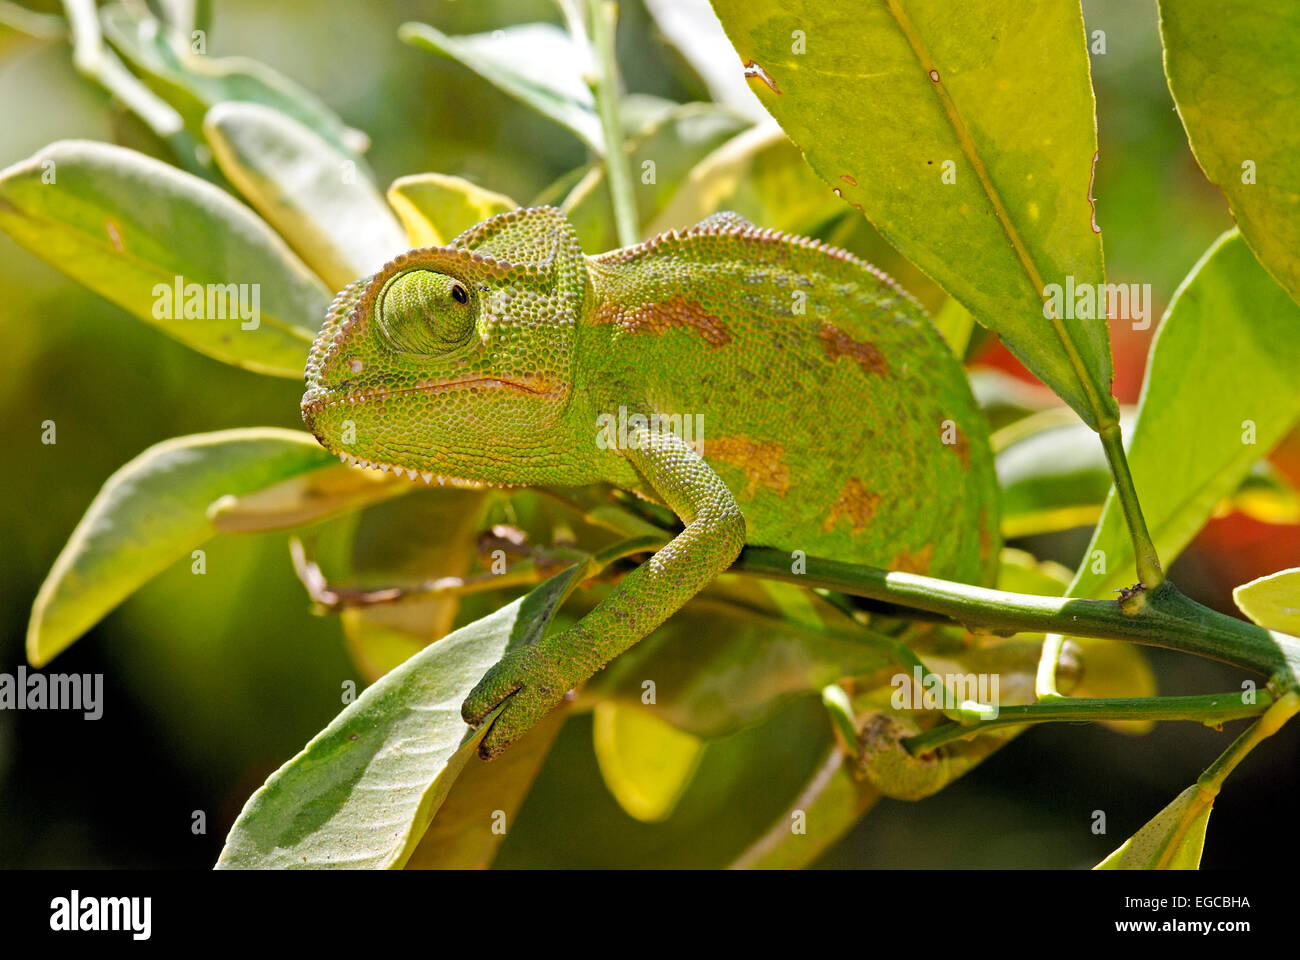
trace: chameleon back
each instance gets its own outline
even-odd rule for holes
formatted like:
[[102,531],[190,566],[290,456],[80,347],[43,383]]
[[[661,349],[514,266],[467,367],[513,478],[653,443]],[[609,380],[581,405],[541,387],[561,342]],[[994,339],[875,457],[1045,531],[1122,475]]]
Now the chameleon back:
[[997,488],[985,422],[959,363],[918,304],[883,273],[851,255],[808,239],[755,228],[734,215],[719,215],[691,229],[587,260],[593,291],[579,331],[576,387],[590,396],[597,412],[678,415],[707,461],[735,494],[746,520],[747,542],[834,559],[987,584],[995,571],[998,541]]

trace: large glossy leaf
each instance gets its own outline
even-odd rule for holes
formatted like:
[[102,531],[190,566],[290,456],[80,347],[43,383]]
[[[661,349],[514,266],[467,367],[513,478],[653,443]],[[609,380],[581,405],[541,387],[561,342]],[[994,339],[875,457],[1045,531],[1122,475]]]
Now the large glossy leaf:
[[313,94],[262,63],[244,57],[213,57],[186,49],[146,11],[118,3],[103,6],[100,15],[106,36],[147,82],[184,116],[189,130],[198,135],[206,111],[219,102],[234,101],[264,104],[308,127],[363,166],[360,156],[368,146],[367,135],[344,124],[339,117]]
[[387,200],[402,222],[410,247],[438,246],[447,244],[465,230],[495,215],[514,209],[520,205],[507,196],[487,190],[461,178],[435,173],[428,173],[403,177],[392,183],[387,192]]
[[551,24],[539,23],[519,25],[483,34],[450,36],[425,23],[405,23],[399,31],[400,38],[411,45],[453,58],[508,94],[572,131],[598,154],[605,153],[604,139],[593,96],[584,78],[590,71],[590,53],[575,43],[565,31]]
[[141,585],[201,544],[216,532],[206,512],[222,496],[246,494],[336,463],[307,433],[269,428],[225,431],[176,438],[149,448],[110,476],[61,551],[35,600],[27,635],[27,656],[34,665],[42,665],[63,650]]
[[1094,107],[1080,6],[1051,0],[1014,4],[996,0],[886,0],[865,4],[843,0],[791,0],[777,8],[747,0],[714,0],[713,5],[764,103],[830,187],[867,216],[884,237],[965,305],[982,324],[998,332],[1017,356],[1095,428],[1117,413],[1110,391],[1112,370],[1105,319],[1075,319],[1064,303],[1053,320],[1043,297],[1049,284],[1095,285],[1104,281],[1100,239],[1094,228],[1089,193],[1096,146]]
[[1290,0],[1161,0],[1159,7],[1166,76],[1193,151],[1206,176],[1225,193],[1240,230],[1263,266],[1296,300],[1300,302],[1300,211],[1296,210],[1300,186],[1300,130],[1295,121],[1300,108],[1300,6]]
[[1235,603],[1251,620],[1263,627],[1300,637],[1300,568],[1291,568],[1252,581],[1234,588],[1233,595]]
[[[0,228],[49,264],[178,340],[217,359],[263,373],[302,379],[307,351],[329,303],[330,293],[263,221],[223,191],[189,174],[130,150],[90,141],[59,141],[0,173]],[[180,299],[173,294],[178,283],[184,284]]]
[[806,234],[843,210],[842,205],[804,161],[797,147],[770,120],[730,138],[693,167],[665,207],[650,221],[645,231],[649,235],[691,225],[720,209],[738,212],[760,227]]
[[1212,800],[1201,793],[1200,787],[1195,784],[1187,788],[1129,839],[1097,865],[1095,869],[1115,870],[1120,869],[1150,870],[1155,869],[1197,869],[1200,863],[1208,821],[1212,808]]
[[491,719],[472,732],[460,717],[460,704],[479,679],[506,651],[539,638],[555,610],[575,585],[579,566],[560,573],[522,598],[430,645],[368,688],[293,758],[276,771],[246,803],[227,838],[216,867],[228,869],[297,868],[402,868],[413,852],[466,763],[480,763],[474,752]]
[[204,121],[204,130],[221,170],[292,247],[333,289],[341,289],[354,280],[377,272],[388,260],[408,248],[407,237],[380,193],[352,159],[305,126],[276,110],[254,103],[227,102],[211,108]]
[[[1256,460],[1264,456],[1300,417],[1300,337],[1300,308],[1265,272],[1235,229],[1215,242],[1175,294],[1152,347],[1135,426],[1130,437],[1128,457],[1146,521],[1159,556],[1167,565],[1192,540],[1221,500],[1238,488]],[[1136,582],[1132,549],[1120,508],[1112,492],[1068,595],[1099,597]]]

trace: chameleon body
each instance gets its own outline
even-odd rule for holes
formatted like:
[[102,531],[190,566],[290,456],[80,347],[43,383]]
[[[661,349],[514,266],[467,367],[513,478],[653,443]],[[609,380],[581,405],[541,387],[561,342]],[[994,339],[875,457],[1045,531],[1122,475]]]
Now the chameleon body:
[[885,275],[851,255],[811,240],[756,228],[735,214],[717,214],[694,227],[598,256],[585,256],[563,214],[549,207],[509,212],[477,225],[445,247],[410,251],[338,294],[310,354],[301,413],[322,444],[349,462],[407,473],[414,480],[511,486],[610,483],[672,508],[685,527],[577,624],[508,655],[484,677],[462,706],[465,719],[474,725],[506,701],[479,748],[486,758],[498,754],[577,685],[654,629],[734,560],[745,543],[863,564],[987,584],[996,555],[996,485],[985,425],[959,364],[918,305]]

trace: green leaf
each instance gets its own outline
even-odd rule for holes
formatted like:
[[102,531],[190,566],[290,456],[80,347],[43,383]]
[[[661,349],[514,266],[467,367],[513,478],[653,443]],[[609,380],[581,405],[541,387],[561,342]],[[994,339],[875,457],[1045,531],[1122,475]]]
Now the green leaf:
[[1166,76],[1195,157],[1209,179],[1224,192],[1242,234],[1264,268],[1295,300],[1300,301],[1300,219],[1296,212],[1300,192],[1300,132],[1294,120],[1300,108],[1300,8],[1291,0],[1161,0],[1159,7]]
[[[1115,418],[1107,326],[1103,319],[1047,319],[1045,297],[1049,284],[1096,285],[1104,281],[1100,237],[1094,230],[1089,193],[1096,146],[1093,99],[1081,11],[1077,4],[1055,2],[1009,5],[998,0],[888,0],[870,4],[790,0],[778,9],[748,0],[714,0],[714,8],[753,80],[752,86],[824,181],[865,214],[885,238],[966,306],[980,323],[999,333],[1014,353],[1095,429]],[[795,30],[807,35],[806,51],[792,50]]]
[[807,234],[843,210],[842,205],[804,161],[798,149],[780,129],[769,122],[743,131],[720,145],[690,170],[679,190],[646,228],[646,236],[689,226],[717,211],[731,209],[761,227]]
[[1233,592],[1234,603],[1253,621],[1266,629],[1273,630],[1300,637],[1300,568],[1290,568],[1252,581],[1235,588]]
[[388,202],[400,219],[411,247],[444,246],[461,233],[486,219],[517,208],[519,204],[507,196],[487,190],[461,178],[435,173],[427,173],[402,177],[392,183],[387,192]]
[[564,30],[545,22],[513,26],[483,34],[449,36],[424,23],[405,23],[399,30],[400,39],[409,44],[456,60],[509,95],[572,131],[599,155],[605,154],[605,145],[593,95],[584,78],[591,70],[589,52],[576,44]]
[[43,666],[148,580],[203,543],[216,532],[207,514],[208,506],[226,494],[243,495],[305,473],[333,465],[333,458],[307,433],[271,428],[222,431],[176,438],[151,447],[109,477],[59,555],[35,599],[27,635],[27,657],[34,665]]
[[[46,262],[174,338],[214,358],[259,372],[301,380],[309,346],[330,302],[330,293],[262,220],[223,191],[206,182],[134,151],[91,141],[59,141],[0,173],[0,228]],[[184,281],[183,302],[176,303],[175,286]],[[234,297],[230,284],[238,284],[243,295]],[[215,299],[215,309],[209,317],[208,301]],[[202,316],[185,316],[187,306]]]
[[184,116],[187,127],[198,136],[205,113],[218,103],[229,101],[257,103],[270,107],[310,128],[340,151],[348,154],[364,170],[361,154],[368,148],[368,139],[363,132],[350,128],[316,96],[259,61],[241,57],[214,57],[193,52],[182,44],[190,42],[188,35],[178,40],[152,17],[117,2],[100,9],[104,30],[111,42],[156,91]]
[[[691,174],[692,167],[748,125],[741,117],[710,104],[697,104],[679,106],[631,140],[626,147],[628,167],[632,174],[639,223],[648,224],[656,218]],[[577,231],[584,251],[601,252],[619,247],[604,164],[598,162],[566,197],[560,206]],[[663,231],[657,225],[643,230],[643,238]],[[680,227],[690,226],[702,216],[690,221],[671,224]]]
[[[1176,292],[1152,347],[1136,421],[1128,447],[1128,458],[1150,534],[1160,557],[1167,566],[1202,527],[1220,501],[1238,488],[1256,460],[1264,456],[1300,417],[1300,337],[1300,308],[1262,269],[1235,229],[1215,242]],[[1120,507],[1112,492],[1068,595],[1102,597],[1136,581],[1132,548]]]
[[1186,789],[1137,832],[1094,868],[1105,870],[1132,869],[1198,869],[1202,854],[1206,829],[1212,808],[1212,799],[1202,794],[1199,785],[1194,784]]
[[951,348],[960,363],[964,360],[973,330],[974,318],[956,299],[948,297],[938,313],[934,315],[933,322]]
[[379,270],[387,261],[408,248],[405,234],[377,189],[349,157],[308,128],[272,108],[252,103],[226,102],[213,107],[205,118],[204,129],[220,169],[305,261],[336,291]]
[[220,869],[313,868],[402,868],[412,854],[464,766],[481,762],[475,755],[477,743],[490,726],[492,715],[474,732],[462,720],[459,709],[465,696],[506,650],[533,642],[542,635],[556,608],[576,585],[579,565],[554,576],[523,597],[429,646],[369,687],[250,797],[232,828],[216,865]]
[[703,754],[704,742],[657,717],[652,706],[604,702],[596,705],[593,714],[593,746],[606,787],[630,816],[643,822],[660,822],[670,816],[691,780]]

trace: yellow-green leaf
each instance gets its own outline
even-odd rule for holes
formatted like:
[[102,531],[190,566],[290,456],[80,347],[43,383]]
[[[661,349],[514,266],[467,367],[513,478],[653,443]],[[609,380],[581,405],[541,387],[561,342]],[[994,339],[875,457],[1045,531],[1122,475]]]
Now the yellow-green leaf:
[[385,262],[408,248],[405,234],[377,189],[351,158],[305,126],[277,110],[254,103],[226,102],[212,107],[204,121],[204,130],[220,169],[299,254],[335,291],[359,278],[377,272]]
[[[1110,393],[1112,371],[1106,319],[1074,311],[1062,288],[1055,319],[1049,319],[1049,284],[1092,289],[1104,281],[1101,246],[1089,197],[1096,143],[1094,105],[1082,17],[1079,5],[1051,0],[1009,4],[1001,0],[883,0],[866,4],[850,0],[789,0],[778,7],[745,0],[714,0],[713,5],[764,103],[827,184],[864,213],[884,237],[968,308],[980,323],[998,332],[1014,353],[1095,428],[1113,419],[1117,411]],[[806,37],[802,50],[792,37]]]
[[1213,799],[1194,784],[1186,789],[1137,832],[1094,868],[1108,870],[1197,869],[1200,863],[1208,821],[1212,808]]
[[330,292],[262,220],[223,191],[198,178],[134,151],[91,141],[59,141],[0,173],[0,228],[46,262],[174,338],[216,359],[252,370],[301,380],[309,346],[329,304]]
[[1262,627],[1300,637],[1300,568],[1289,568],[1236,587],[1232,593],[1236,604],[1250,619]]
[[207,514],[209,505],[226,495],[244,495],[335,463],[308,433],[271,428],[222,431],[176,438],[151,447],[109,477],[56,560],[34,603],[27,635],[27,658],[38,667],[48,662],[148,580],[196,548],[216,532]]
[[435,173],[405,176],[393,182],[387,192],[387,199],[405,229],[410,247],[444,246],[461,233],[480,222],[498,214],[515,209],[520,205],[507,196],[487,190],[461,178]]
[[1195,157],[1209,179],[1224,192],[1240,230],[1263,266],[1294,299],[1300,302],[1300,127],[1295,123],[1300,104],[1300,7],[1294,0],[1161,0],[1159,7],[1166,76]]
[[605,784],[629,816],[644,822],[660,822],[671,815],[696,770],[704,749],[704,742],[655,716],[653,705],[626,705],[608,701],[596,704],[593,720],[593,746]]

